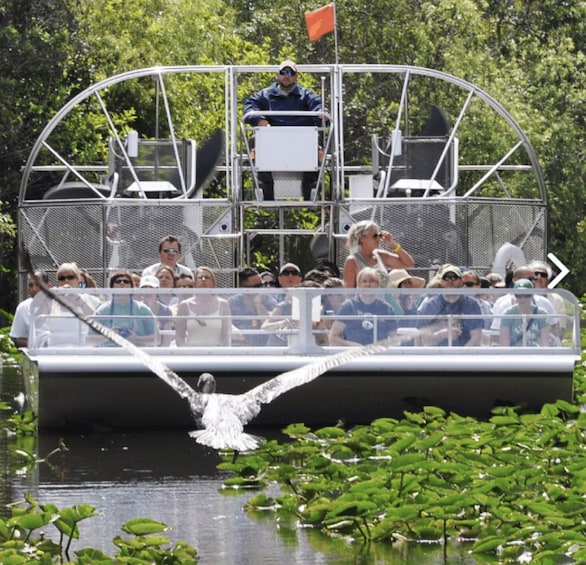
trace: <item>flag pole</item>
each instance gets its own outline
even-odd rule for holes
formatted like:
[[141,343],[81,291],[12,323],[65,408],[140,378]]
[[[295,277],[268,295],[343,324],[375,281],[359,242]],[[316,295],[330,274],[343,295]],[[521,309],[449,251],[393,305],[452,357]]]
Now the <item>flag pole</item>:
[[339,63],[338,42],[337,23],[337,14],[336,3],[334,0],[333,4],[334,18],[334,32],[335,54],[335,64],[338,65]]

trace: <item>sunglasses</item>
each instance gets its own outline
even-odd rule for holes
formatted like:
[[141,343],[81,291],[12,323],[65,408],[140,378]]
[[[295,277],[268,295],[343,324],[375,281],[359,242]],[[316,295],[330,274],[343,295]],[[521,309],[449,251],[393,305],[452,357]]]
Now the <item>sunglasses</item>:
[[68,280],[73,280],[77,278],[77,276],[75,275],[60,275],[57,280],[62,282]]
[[447,274],[442,277],[442,280],[447,281],[456,281],[460,279],[461,278],[456,275]]
[[113,284],[131,284],[132,281],[128,279],[124,278],[118,278],[114,280],[113,279]]
[[180,252],[180,250],[172,248],[164,248],[166,249],[162,249],[162,252],[170,254],[179,254]]
[[376,233],[372,234],[372,237],[375,239],[382,238],[382,233]]
[[535,273],[534,271],[534,277],[538,278],[539,277],[544,278],[548,278],[548,274],[545,272],[536,271]]
[[479,286],[480,284],[479,282],[475,282],[467,281],[463,283],[464,286],[469,287]]
[[293,276],[300,276],[300,272],[295,270],[283,270],[280,274],[280,275]]
[[279,73],[280,75],[290,77],[296,76],[297,73],[291,69],[287,68],[280,70]]

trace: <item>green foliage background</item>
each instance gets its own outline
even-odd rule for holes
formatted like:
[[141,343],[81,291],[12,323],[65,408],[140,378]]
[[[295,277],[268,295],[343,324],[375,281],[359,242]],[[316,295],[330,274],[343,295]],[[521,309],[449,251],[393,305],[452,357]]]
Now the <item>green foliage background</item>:
[[[504,105],[527,132],[542,163],[550,202],[548,248],[572,269],[564,285],[578,295],[586,293],[586,258],[581,251],[586,241],[584,135],[586,70],[584,52],[586,1],[570,0],[560,3],[554,0],[498,1],[474,0],[338,0],[337,5],[339,61],[343,63],[388,63],[417,65],[445,71],[477,84]],[[295,3],[283,0],[209,0],[205,3],[186,0],[4,0],[0,6],[0,41],[4,47],[0,53],[0,192],[5,214],[15,217],[21,169],[39,132],[65,101],[94,82],[127,70],[155,65],[210,64],[268,64],[289,57],[306,63],[335,62],[333,33],[311,44],[307,38],[303,14],[326,3],[316,0]],[[5,290],[0,307],[11,312],[16,301],[14,234],[0,229],[2,241],[0,282]],[[215,126],[202,119],[185,126],[204,135]],[[81,139],[91,138],[93,131],[77,132]]]

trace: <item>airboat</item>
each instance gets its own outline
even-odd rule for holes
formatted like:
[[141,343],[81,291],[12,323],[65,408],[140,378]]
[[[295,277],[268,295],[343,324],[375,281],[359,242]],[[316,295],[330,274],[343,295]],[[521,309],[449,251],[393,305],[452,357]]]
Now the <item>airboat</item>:
[[[61,263],[74,261],[94,276],[99,288],[74,290],[106,297],[114,291],[106,288],[109,275],[122,267],[138,273],[155,261],[159,240],[170,233],[182,239],[182,263],[192,268],[203,264],[215,270],[218,281],[217,295],[234,295],[238,270],[267,258],[275,266],[294,260],[305,272],[323,260],[342,266],[348,252],[345,243],[351,224],[367,218],[390,230],[417,262],[411,272],[429,279],[441,263],[450,263],[482,272],[503,270],[524,260],[547,259],[547,195],[536,153],[522,128],[500,103],[479,87],[449,74],[410,65],[299,65],[300,82],[321,93],[326,109],[322,127],[250,128],[242,114],[242,103],[251,93],[269,84],[276,69],[270,66],[184,66],[138,69],[102,80],[70,99],[46,126],[35,143],[23,171],[18,214],[20,247],[28,250],[34,268],[53,276]],[[479,347],[420,347],[406,339],[386,352],[352,361],[281,398],[261,413],[261,423],[280,424],[295,421],[308,423],[363,422],[431,405],[466,414],[486,417],[497,406],[508,405],[536,409],[559,398],[572,400],[573,367],[580,358],[579,311],[575,297],[565,290],[549,289],[535,292],[556,294],[564,305],[557,321],[562,329],[552,347],[500,347],[488,328]],[[191,426],[191,415],[176,394],[128,353],[113,347],[93,347],[82,341],[51,348],[33,333],[24,354],[27,394],[42,427],[59,427],[75,421],[102,422],[114,426]],[[316,302],[333,289],[293,289],[288,292],[296,302],[297,326],[287,334],[284,347],[238,346],[238,342],[216,347],[153,346],[144,348],[194,385],[200,372],[214,372],[221,392],[240,393],[284,371],[340,350],[318,336]],[[275,181],[275,201],[264,201],[258,174],[270,170]],[[301,176],[306,170],[318,173],[310,200],[301,200]],[[20,296],[26,296],[26,266],[20,265]],[[423,288],[414,292],[429,295],[439,291]]]

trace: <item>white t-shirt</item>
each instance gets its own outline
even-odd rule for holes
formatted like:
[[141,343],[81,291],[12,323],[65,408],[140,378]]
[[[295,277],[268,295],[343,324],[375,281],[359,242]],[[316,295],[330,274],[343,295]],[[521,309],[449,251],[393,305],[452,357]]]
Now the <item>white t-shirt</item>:
[[18,304],[14,316],[9,335],[12,338],[26,338],[28,337],[30,322],[30,316],[31,306],[33,298],[29,297]]
[[[184,265],[177,263],[174,269],[176,277],[184,274],[186,274],[193,277],[193,271],[188,267]],[[157,271],[162,265],[160,262],[145,268],[142,273],[142,276],[155,276]]]

